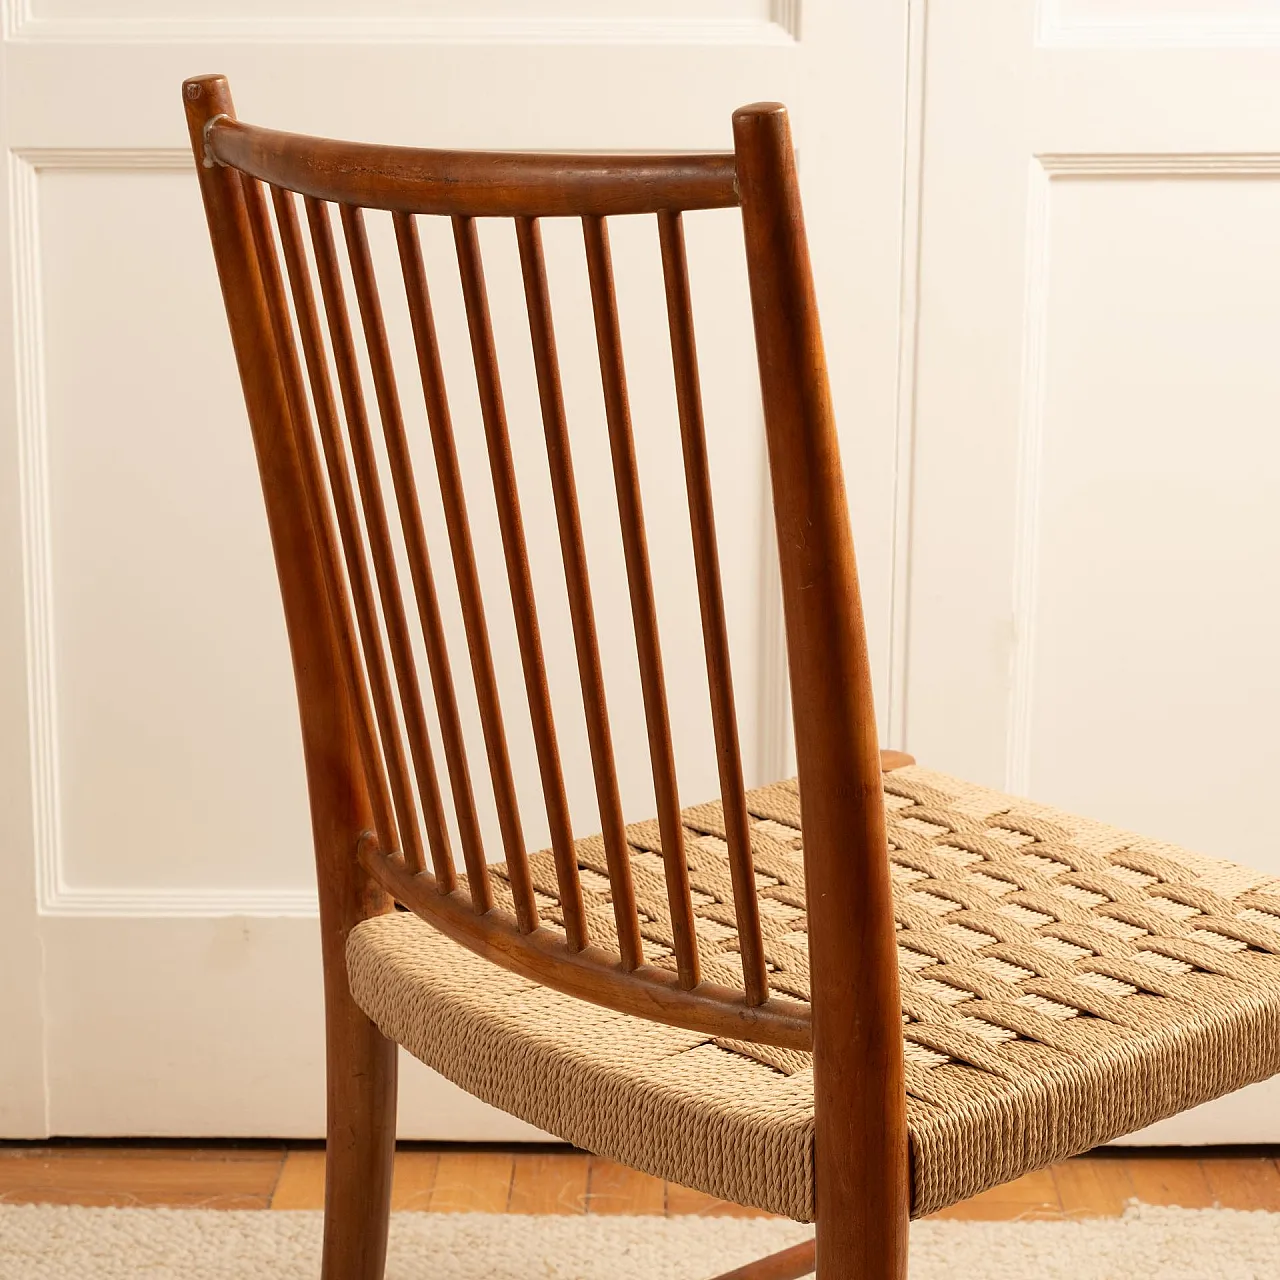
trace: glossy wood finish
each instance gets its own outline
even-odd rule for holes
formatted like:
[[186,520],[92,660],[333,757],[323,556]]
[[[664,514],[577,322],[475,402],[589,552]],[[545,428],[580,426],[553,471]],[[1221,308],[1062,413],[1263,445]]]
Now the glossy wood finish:
[[[286,389],[246,206],[243,179],[234,170],[196,165],[262,479],[297,686],[316,855],[325,993],[329,1130],[323,1280],[377,1280],[383,1273],[394,1145],[397,1046],[383,1037],[351,998],[345,975],[345,946],[348,933],[361,920],[390,908],[390,901],[353,856],[359,835],[371,827],[372,820],[353,709],[345,684],[340,634],[331,617],[320,553],[308,510],[305,481]],[[193,149],[198,161],[203,155],[204,128],[209,119],[234,112],[225,78],[210,77],[184,84],[184,102]]]
[[[905,1272],[908,1189],[900,1009],[879,772],[910,758],[879,753],[847,507],[785,111],[766,103],[734,115],[735,155],[695,157],[535,157],[371,147],[284,135],[235,123],[221,78],[188,82],[192,132],[259,455],[290,627],[308,755],[325,916],[349,925],[393,897],[471,950],[531,979],[610,1008],[705,1032],[815,1052],[817,1259],[824,1280],[898,1280]],[[803,812],[813,1004],[770,994],[755,891],[681,213],[741,202],[780,556]],[[744,974],[740,991],[702,981],[658,624],[605,214],[656,212],[706,667]],[[555,213],[581,218],[677,972],[644,963],[591,601],[538,218]],[[551,480],[620,949],[607,952],[588,937],[475,217],[514,215]],[[529,867],[418,230],[417,213],[450,215],[507,578],[565,922],[565,931],[542,926]],[[404,417],[363,210],[391,210],[514,912],[494,908]],[[361,1233],[384,1241],[392,1077],[383,1046],[350,1004],[338,931],[325,952],[330,1011],[331,1125],[329,1275],[377,1276],[383,1243],[348,1273]],[[458,886],[406,602],[413,591],[469,884]],[[307,378],[305,387],[261,180],[270,183]],[[806,1260],[795,1252],[741,1272],[781,1280]],[[302,195],[322,308],[318,309],[293,201]],[[350,316],[331,203],[336,203],[359,323]],[[385,468],[365,399],[361,339],[378,411]],[[382,485],[389,472],[398,520],[394,531]],[[339,426],[329,367],[336,377],[345,422]],[[372,1063],[369,1079],[352,1079],[352,1066]],[[234,224],[217,200],[237,201]]]
[[736,205],[734,158],[728,153],[657,156],[633,155],[541,155],[464,152],[369,145],[290,134],[240,123],[229,116],[210,122],[202,155],[267,182],[322,200],[407,213],[472,216],[525,216],[638,214],[673,208],[691,210]]
[[816,1138],[817,1266],[824,1280],[900,1280],[906,1274],[909,1195],[904,1073],[896,946],[873,697],[851,531],[787,116],[781,105],[765,103],[735,112],[734,132],[781,568],[803,823],[812,1001]]

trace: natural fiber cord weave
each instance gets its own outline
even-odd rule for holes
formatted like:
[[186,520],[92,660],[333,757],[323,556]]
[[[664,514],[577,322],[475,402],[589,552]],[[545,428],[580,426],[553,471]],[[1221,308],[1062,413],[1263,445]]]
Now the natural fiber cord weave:
[[[919,1216],[1280,1071],[1280,880],[912,766],[884,775],[900,954],[914,1214]],[[348,965],[354,997],[385,1033],[467,1091],[577,1145],[688,1186],[805,1221],[812,1220],[813,1087],[808,1055],[685,1032],[592,1006],[502,970],[452,942],[416,917],[395,913],[364,922],[349,938]],[[805,1000],[809,987],[799,796],[789,781],[748,793],[753,848],[771,986]],[[721,809],[711,803],[683,812],[705,977],[741,986]],[[669,965],[671,939],[656,822],[628,828],[648,959]],[[577,843],[594,941],[614,938],[602,844],[597,836]],[[531,860],[544,915],[556,920],[555,869],[549,852]]]

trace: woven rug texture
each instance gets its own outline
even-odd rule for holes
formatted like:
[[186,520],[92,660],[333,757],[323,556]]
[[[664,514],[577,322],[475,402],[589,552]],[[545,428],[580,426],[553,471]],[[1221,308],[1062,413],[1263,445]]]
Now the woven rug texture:
[[[806,1238],[810,1229],[785,1221],[700,1218],[591,1217],[400,1213],[393,1218],[387,1280],[701,1280]],[[1280,1274],[1280,1214],[1215,1209],[1192,1210],[1133,1206],[1121,1219],[979,1223],[931,1220],[912,1224],[911,1280],[1217,1280],[1275,1280]],[[323,1220],[318,1212],[121,1209],[40,1206],[0,1206],[0,1280],[243,1280],[258,1276],[279,1280],[316,1280]]]

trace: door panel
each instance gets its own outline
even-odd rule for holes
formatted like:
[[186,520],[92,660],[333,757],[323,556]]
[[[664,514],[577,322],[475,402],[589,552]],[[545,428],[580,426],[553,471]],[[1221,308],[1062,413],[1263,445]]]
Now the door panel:
[[[6,6],[0,69],[7,192],[0,270],[13,307],[0,310],[0,375],[7,389],[0,445],[0,768],[4,781],[0,869],[0,1134],[318,1135],[323,1129],[320,990],[311,853],[291,674],[253,458],[179,107],[180,79],[212,68],[228,74],[243,118],[299,131],[433,146],[616,150],[728,148],[734,106],[777,97],[793,107],[849,471],[878,671],[888,647],[901,204],[901,13],[886,0],[849,12],[829,0],[735,0],[456,4],[403,0],[358,7],[331,0],[221,5],[37,0]],[[689,217],[693,282],[745,756],[753,779],[779,776],[789,755],[780,627],[767,541],[763,451],[739,230],[731,213]],[[655,231],[638,220],[614,220],[613,241],[683,793],[691,803],[716,791],[691,568]],[[628,817],[648,816],[652,802],[582,258],[575,227],[546,228],[570,420],[611,687],[615,735]],[[514,246],[486,225],[483,245],[574,818],[582,835],[596,823]],[[424,235],[478,544],[529,844],[546,839],[448,232],[430,227]],[[412,1063],[403,1076],[401,1132],[407,1137],[519,1139],[533,1134]],[[407,357],[407,325],[385,225],[369,218],[393,343]],[[415,379],[401,358],[401,389],[425,488],[432,480]],[[437,507],[426,503],[440,583],[451,581]],[[467,672],[455,603],[443,594],[455,670]],[[474,700],[463,678],[464,731],[479,745]]]
[[[1262,30],[1277,17],[1274,5],[1220,6],[1198,26],[1178,3],[1020,5],[932,3],[922,72],[925,94],[908,673],[903,713],[908,748],[935,766],[1277,873],[1280,857],[1257,808],[1280,764],[1280,747],[1267,728],[1280,708],[1273,657],[1280,638],[1276,504],[1280,456],[1270,424],[1280,403],[1277,215],[1280,211],[1280,52]],[[1280,1087],[1266,1086],[1157,1128],[1165,1141],[1275,1140],[1280,1134]]]

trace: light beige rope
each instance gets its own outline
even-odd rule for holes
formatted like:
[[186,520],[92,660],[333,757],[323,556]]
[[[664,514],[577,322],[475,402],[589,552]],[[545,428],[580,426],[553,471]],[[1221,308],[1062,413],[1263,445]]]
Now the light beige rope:
[[[1280,883],[1271,877],[911,766],[884,777],[898,928],[914,1203],[919,1216],[1280,1070]],[[353,992],[381,1028],[464,1088],[578,1144],[687,1185],[803,1220],[812,1220],[812,1078],[808,1055],[657,1026],[563,997],[481,961],[415,919],[396,915],[360,925],[348,949]],[[765,953],[773,990],[807,1000],[809,985],[799,793],[791,781],[748,794]],[[684,811],[696,924],[707,979],[742,985],[722,812],[714,802]],[[627,829],[647,960],[675,968],[656,822]],[[577,843],[593,940],[615,940],[602,842],[596,836]],[[545,920],[560,920],[553,860],[547,852],[530,859]],[[496,896],[511,906],[501,867],[494,867]]]

